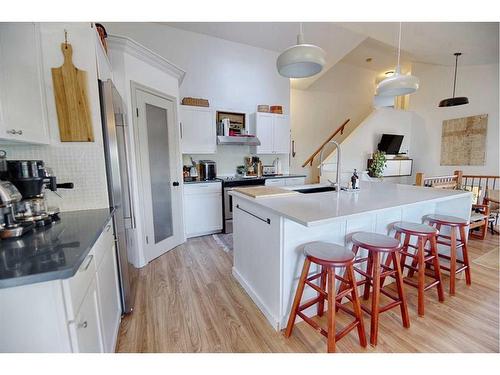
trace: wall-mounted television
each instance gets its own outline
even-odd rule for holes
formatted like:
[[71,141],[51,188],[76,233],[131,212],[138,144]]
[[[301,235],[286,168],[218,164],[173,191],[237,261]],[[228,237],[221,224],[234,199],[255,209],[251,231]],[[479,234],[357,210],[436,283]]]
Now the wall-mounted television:
[[404,135],[387,134],[383,134],[380,141],[378,145],[378,150],[381,151],[385,152],[387,154],[398,154],[403,140]]

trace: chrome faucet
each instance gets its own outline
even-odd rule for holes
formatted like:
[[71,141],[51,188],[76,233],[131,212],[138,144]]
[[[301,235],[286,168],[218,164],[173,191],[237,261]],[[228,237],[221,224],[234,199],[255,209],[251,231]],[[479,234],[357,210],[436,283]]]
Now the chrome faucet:
[[[336,177],[336,181],[334,182],[329,179],[328,180],[329,183],[339,191],[340,191],[340,181],[341,159],[341,151],[340,144],[335,141],[331,140],[326,144],[330,143],[334,144],[336,146],[337,154],[337,162]],[[323,170],[323,154],[324,148],[326,145],[321,149],[320,154],[320,163],[319,165],[320,169],[319,173],[320,177],[321,178]]]

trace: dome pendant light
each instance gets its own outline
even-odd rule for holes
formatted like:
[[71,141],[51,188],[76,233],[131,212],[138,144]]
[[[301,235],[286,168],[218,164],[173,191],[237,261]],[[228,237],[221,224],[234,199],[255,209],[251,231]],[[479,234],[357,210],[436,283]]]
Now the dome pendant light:
[[454,76],[453,93],[453,97],[451,98],[444,99],[440,101],[438,106],[441,107],[448,107],[453,106],[464,105],[469,103],[469,101],[467,97],[455,97],[456,82],[457,78],[457,73],[458,57],[461,56],[461,53],[457,52],[458,53],[454,53],[454,54],[456,58]]
[[280,54],[277,60],[277,69],[280,75],[290,78],[303,78],[312,76],[321,72],[326,61],[325,58],[325,51],[321,48],[315,45],[309,44],[305,44],[302,29],[302,23],[300,23],[300,30],[297,39],[297,44],[288,48]]
[[402,25],[400,21],[399,28],[399,34],[398,53],[397,66],[393,75],[385,79],[378,84],[376,90],[376,96],[398,96],[410,94],[416,92],[419,87],[419,81],[417,77],[410,75],[405,75],[401,74],[400,60],[401,44],[401,27]]

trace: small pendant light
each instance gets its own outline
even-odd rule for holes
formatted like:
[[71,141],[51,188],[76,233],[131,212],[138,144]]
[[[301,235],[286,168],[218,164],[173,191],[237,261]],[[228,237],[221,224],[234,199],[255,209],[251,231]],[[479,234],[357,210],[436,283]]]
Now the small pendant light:
[[398,96],[410,94],[416,92],[419,87],[419,81],[417,77],[410,75],[405,75],[401,74],[400,60],[401,44],[401,30],[402,24],[400,21],[399,26],[399,32],[398,53],[397,66],[393,75],[385,79],[378,84],[376,90],[376,96]]
[[454,77],[453,92],[453,97],[451,98],[444,99],[440,101],[438,106],[441,107],[446,107],[464,105],[469,103],[469,101],[467,97],[455,97],[456,82],[457,78],[457,72],[458,58],[462,54],[458,52],[454,54],[456,58],[455,65]]
[[303,35],[302,24],[301,22],[299,33],[297,36],[297,44],[288,48],[280,54],[277,60],[277,69],[280,75],[290,78],[303,78],[312,76],[321,72],[326,61],[325,56],[325,51],[321,48],[315,45],[309,44],[305,44]]

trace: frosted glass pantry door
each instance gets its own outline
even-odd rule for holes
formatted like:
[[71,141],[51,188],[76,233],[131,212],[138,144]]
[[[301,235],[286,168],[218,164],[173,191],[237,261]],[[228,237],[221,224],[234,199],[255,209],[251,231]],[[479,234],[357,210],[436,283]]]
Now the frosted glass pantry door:
[[150,261],[183,242],[183,223],[182,194],[179,180],[181,173],[178,157],[179,149],[178,137],[175,131],[176,124],[175,101],[136,88],[136,111],[138,128],[137,132],[139,140],[140,152],[139,158],[142,192],[144,198],[143,204],[146,261]]

